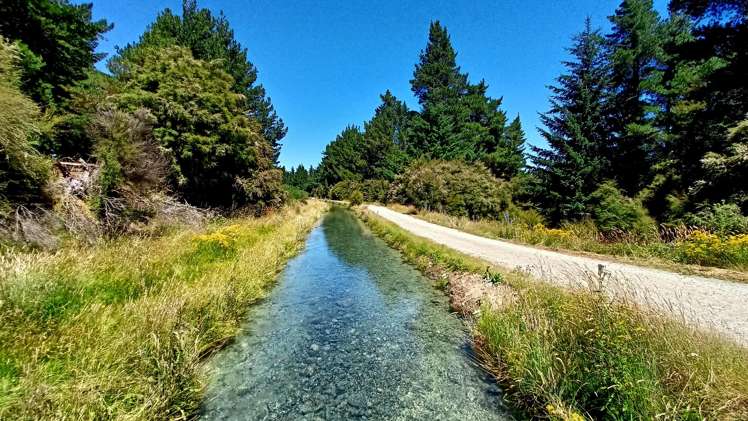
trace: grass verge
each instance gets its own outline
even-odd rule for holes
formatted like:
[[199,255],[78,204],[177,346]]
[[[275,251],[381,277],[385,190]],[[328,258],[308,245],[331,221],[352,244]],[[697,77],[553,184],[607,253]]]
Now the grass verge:
[[683,229],[672,231],[672,239],[664,241],[655,235],[648,239],[622,237],[615,240],[603,239],[591,223],[580,223],[568,224],[561,228],[552,229],[539,224],[531,226],[518,222],[512,223],[494,220],[474,220],[463,217],[457,217],[435,212],[420,211],[400,205],[389,205],[392,210],[412,215],[425,221],[452,228],[483,237],[504,240],[541,247],[552,250],[591,253],[597,257],[612,258],[623,262],[655,267],[686,274],[690,274],[743,282],[748,282],[748,234],[723,238],[701,231]]
[[[672,320],[652,314],[629,303],[615,302],[600,294],[581,290],[570,291],[532,280],[515,272],[503,274],[499,279],[511,288],[515,297],[500,308],[490,308],[485,305],[474,316],[474,332],[477,351],[486,367],[504,387],[506,399],[532,417],[565,420],[600,419],[748,419],[748,350],[711,334],[692,329]],[[358,213],[373,232],[402,253],[404,258],[426,273],[465,271],[485,273],[488,264],[415,236],[380,218],[365,212]]]
[[121,238],[97,247],[67,247],[55,253],[8,253],[0,256],[0,419],[191,419],[199,408],[204,379],[201,373],[201,361],[232,339],[246,316],[247,307],[264,296],[287,260],[299,250],[308,232],[327,208],[323,202],[311,201],[306,204],[296,204],[261,218],[235,218],[213,223],[203,231],[180,230],[157,238]]

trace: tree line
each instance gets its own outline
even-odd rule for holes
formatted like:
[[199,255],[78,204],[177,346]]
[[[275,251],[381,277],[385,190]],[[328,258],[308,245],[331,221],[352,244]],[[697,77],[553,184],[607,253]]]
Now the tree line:
[[260,208],[279,205],[283,200],[282,173],[277,164],[282,139],[287,131],[257,77],[257,68],[248,60],[247,51],[237,40],[225,16],[197,6],[196,0],[184,0],[181,15],[165,8],[136,41],[118,49],[107,62],[107,72],[98,71],[94,65],[105,57],[95,51],[101,37],[113,26],[105,20],[93,20],[91,4],[74,4],[66,0],[10,0],[0,3],[0,177],[0,219],[9,217],[16,206],[54,207],[62,199],[60,190],[54,187],[53,162],[62,159],[96,163],[95,180],[82,198],[94,213],[102,213],[114,203],[121,214],[133,215],[143,211],[142,200],[155,193],[173,195],[194,205],[228,209],[249,205]]
[[[487,168],[493,177],[507,182],[516,205],[538,209],[553,224],[596,216],[595,206],[610,200],[626,204],[630,218],[650,215],[661,222],[694,221],[699,217],[740,219],[748,210],[748,129],[748,47],[748,4],[740,0],[671,0],[666,18],[654,9],[652,0],[624,0],[609,18],[612,28],[605,34],[587,19],[581,32],[574,36],[563,72],[550,87],[550,107],[541,115],[541,132],[547,147],[527,146],[519,117],[509,123],[499,98],[489,98],[485,80],[473,84],[457,64],[455,52],[446,29],[437,20],[430,25],[428,41],[414,69],[411,88],[421,108],[413,111],[387,91],[381,97],[382,103],[363,127],[348,126],[326,147],[320,166],[308,170],[294,169],[294,185],[320,195],[334,195],[338,184],[365,191],[367,180],[395,183],[408,176],[409,168],[429,160],[458,161]],[[390,198],[396,199],[397,186],[390,186]]]

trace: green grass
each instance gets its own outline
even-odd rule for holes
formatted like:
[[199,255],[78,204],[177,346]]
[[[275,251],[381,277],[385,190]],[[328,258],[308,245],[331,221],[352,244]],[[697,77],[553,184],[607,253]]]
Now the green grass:
[[[647,238],[621,235],[614,239],[604,239],[591,223],[580,222],[566,225],[558,229],[553,229],[537,224],[530,225],[519,222],[509,223],[505,221],[489,220],[473,220],[462,217],[455,217],[440,213],[421,211],[416,212],[412,209],[395,205],[392,209],[413,214],[423,220],[489,238],[510,240],[525,244],[541,246],[552,249],[592,253],[619,257],[634,263],[656,266],[684,273],[694,273],[734,280],[748,282],[748,235],[736,236],[725,238],[685,228],[673,229],[669,234],[670,240],[664,242],[656,232]],[[726,270],[714,270],[709,267],[728,269]]]
[[0,419],[184,419],[193,417],[199,407],[204,381],[202,361],[230,341],[245,318],[247,307],[264,296],[287,259],[299,249],[309,230],[328,206],[316,200],[304,205],[293,205],[263,218],[234,218],[213,223],[203,231],[177,230],[160,237],[125,237],[94,247],[68,245],[56,253],[32,252],[6,252],[0,256],[0,399]]
[[[620,420],[659,419],[748,419],[748,350],[715,335],[689,328],[680,323],[648,312],[629,303],[615,302],[600,294],[584,290],[567,290],[529,279],[521,273],[505,273],[501,280],[511,287],[516,299],[499,309],[483,307],[475,319],[474,332],[477,351],[486,367],[504,387],[505,395],[513,406],[524,411],[527,416],[551,419],[579,420],[584,418]],[[376,216],[360,213],[372,231],[401,252],[406,259],[428,274],[446,271],[468,271],[485,274],[487,264],[412,235]]]

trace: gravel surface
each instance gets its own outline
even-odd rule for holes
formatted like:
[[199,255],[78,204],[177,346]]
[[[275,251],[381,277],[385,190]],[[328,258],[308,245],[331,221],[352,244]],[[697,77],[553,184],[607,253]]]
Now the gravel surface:
[[482,237],[434,224],[380,206],[368,205],[368,210],[392,222],[411,233],[470,255],[509,269],[519,268],[542,280],[567,286],[590,286],[600,289],[600,264],[603,272],[602,290],[612,296],[626,298],[676,317],[703,328],[715,330],[748,346],[748,284],[738,283],[703,277],[686,275],[655,269],[550,251]]

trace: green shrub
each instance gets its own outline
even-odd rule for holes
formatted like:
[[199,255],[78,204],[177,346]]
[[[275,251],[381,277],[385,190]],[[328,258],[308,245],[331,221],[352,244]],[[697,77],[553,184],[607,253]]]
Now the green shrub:
[[102,195],[110,195],[116,190],[126,189],[136,191],[142,194],[163,187],[168,169],[166,160],[162,156],[152,137],[152,126],[156,121],[147,109],[139,109],[131,114],[115,110],[100,110],[96,116],[90,130],[95,140],[95,155],[101,165],[99,180]]
[[108,98],[116,108],[129,113],[141,108],[148,108],[157,120],[152,131],[154,138],[170,160],[172,186],[194,204],[225,207],[252,204],[265,206],[283,201],[282,173],[274,168],[274,151],[272,145],[263,135],[259,122],[247,116],[245,96],[231,91],[235,81],[221,68],[222,63],[196,60],[189,49],[180,47],[139,49],[121,62],[117,75],[122,84],[121,92]]
[[602,184],[590,197],[589,209],[592,215],[595,224],[602,234],[606,236],[633,235],[639,237],[647,237],[656,233],[656,226],[654,221],[648,214],[646,210],[638,200],[625,197],[612,180]]
[[513,223],[519,223],[524,225],[528,227],[533,227],[539,225],[545,225],[546,223],[545,219],[540,212],[534,209],[523,209],[515,206],[511,208],[509,213]]
[[413,205],[420,209],[444,212],[457,216],[466,216],[472,218],[498,218],[503,210],[507,210],[511,203],[511,195],[506,185],[492,176],[482,164],[471,165],[460,161],[417,161],[396,180],[391,190],[392,198],[406,204]]
[[688,224],[698,227],[704,230],[716,233],[722,235],[748,233],[748,216],[743,215],[738,205],[731,203],[723,203],[708,204],[702,207],[699,211],[694,214],[688,214],[685,219]]
[[345,180],[339,182],[332,186],[329,192],[329,198],[336,200],[348,200],[355,191],[360,191],[361,185],[359,182],[351,180]]
[[28,202],[43,198],[43,189],[51,170],[51,162],[39,154],[32,146],[32,141],[39,132],[39,111],[37,106],[19,90],[20,79],[18,69],[19,52],[17,46],[8,43],[0,37],[0,212],[11,202]]
[[364,196],[362,192],[358,190],[356,190],[350,195],[349,200],[351,205],[354,206],[362,204],[364,200]]
[[386,203],[390,184],[387,180],[379,179],[374,179],[372,180],[366,180],[362,183],[361,187],[363,195],[366,201],[373,202]]
[[297,187],[285,184],[284,188],[290,200],[303,200],[308,198],[309,194],[305,191]]

